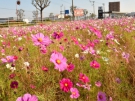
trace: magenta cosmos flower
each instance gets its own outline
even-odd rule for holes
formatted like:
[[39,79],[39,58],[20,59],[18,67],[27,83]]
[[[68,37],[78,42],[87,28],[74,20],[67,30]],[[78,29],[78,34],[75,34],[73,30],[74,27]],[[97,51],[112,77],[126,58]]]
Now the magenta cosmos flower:
[[62,91],[67,92],[73,87],[73,84],[70,79],[64,78],[60,81],[60,87]]
[[79,97],[80,96],[79,92],[77,88],[72,88],[70,89],[71,93],[70,97],[72,98],[76,98],[75,99]]
[[72,63],[71,63],[67,65],[67,70],[68,72],[72,72],[75,67]]
[[55,39],[59,39],[63,37],[63,33],[62,32],[58,33],[59,32],[54,32],[52,35],[53,38]]
[[59,70],[60,71],[65,71],[63,70],[67,69],[67,62],[66,64],[67,60],[65,57],[64,58],[62,54],[57,52],[58,53],[55,52],[53,53],[52,54],[50,60],[52,62],[55,64],[55,69]]
[[28,94],[24,94],[24,96],[20,97],[18,97],[16,101],[38,101],[38,98],[34,95]]
[[80,80],[84,83],[88,83],[90,81],[88,77],[84,74],[80,73],[79,77],[79,81]]
[[96,69],[100,68],[100,64],[96,61],[94,59],[91,63],[90,61],[90,66]]
[[32,40],[34,43],[34,45],[38,46],[43,45],[48,46],[51,42],[50,38],[48,36],[44,36],[44,34],[40,33],[39,33],[35,35],[31,35],[32,39]]
[[107,101],[106,98],[106,96],[104,92],[98,92],[97,99],[97,101]]

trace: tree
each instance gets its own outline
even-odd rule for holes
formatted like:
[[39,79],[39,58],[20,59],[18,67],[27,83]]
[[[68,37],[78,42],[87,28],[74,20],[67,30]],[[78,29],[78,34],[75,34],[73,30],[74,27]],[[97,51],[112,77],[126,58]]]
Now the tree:
[[90,17],[93,18],[97,17],[96,16],[93,12],[92,15],[90,12]]
[[19,20],[23,20],[24,14],[24,10],[22,9],[18,10],[17,11],[17,17],[19,17]]
[[85,21],[86,19],[86,15],[88,14],[88,10],[86,9],[83,10],[85,17]]
[[33,17],[37,22],[38,18],[38,11],[37,10],[32,12],[33,13]]
[[47,7],[49,6],[50,2],[50,0],[32,0],[33,7],[34,6],[40,11],[41,19],[41,23],[43,20],[43,10]]

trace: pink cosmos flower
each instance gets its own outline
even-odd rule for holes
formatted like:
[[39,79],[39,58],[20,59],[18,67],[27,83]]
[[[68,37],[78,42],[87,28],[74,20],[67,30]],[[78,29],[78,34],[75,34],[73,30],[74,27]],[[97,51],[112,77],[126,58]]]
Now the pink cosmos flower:
[[127,63],[129,63],[129,53],[127,53],[123,52],[122,55],[122,57],[126,59]]
[[23,47],[19,47],[18,50],[18,51],[22,51],[24,48]]
[[99,87],[103,84],[99,81],[97,81],[96,83],[95,81],[95,85],[98,87]]
[[62,78],[64,79],[60,80],[60,87],[62,91],[67,92],[73,87],[73,84],[71,80],[67,78]]
[[98,30],[90,26],[90,28],[89,26],[90,31],[94,32],[97,37],[100,38],[102,37],[101,32]]
[[37,87],[35,85],[31,84],[30,83],[30,88],[35,89]]
[[16,60],[15,56],[6,56],[6,58],[2,58],[1,61],[4,63],[11,63],[15,61]]
[[84,84],[78,83],[75,84],[79,87],[81,87],[85,89],[90,90],[91,85],[87,84],[87,83],[83,85]]
[[58,47],[62,50],[60,51],[64,51],[64,46],[60,45],[62,46],[60,46]]
[[84,74],[80,73],[79,76],[79,80],[80,80],[84,83],[88,83],[90,81],[88,77]]
[[72,98],[76,98],[75,99],[79,97],[80,96],[79,92],[77,88],[72,88],[70,89],[71,93],[70,97]]
[[93,47],[89,47],[89,50],[90,54],[95,55],[96,52]]
[[42,68],[43,71],[48,71],[48,68],[44,66]]
[[64,34],[62,32],[58,33],[59,32],[54,32],[52,35],[54,39],[58,39],[62,38]]
[[114,35],[112,34],[115,32],[110,32],[110,33],[106,35],[106,39],[109,40],[109,39],[112,40],[114,39]]
[[17,75],[13,73],[9,75],[9,78],[12,79]]
[[66,68],[67,70],[67,62],[66,64],[67,60],[64,56],[63,58],[63,55],[61,53],[55,52],[53,53],[52,54],[50,60],[52,62],[55,64],[55,69],[59,70],[60,72],[65,70]]
[[32,39],[32,40],[34,43],[34,45],[38,46],[43,45],[48,46],[51,42],[50,38],[48,36],[44,36],[44,34],[40,33],[39,33],[35,35],[31,35]]
[[20,97],[18,97],[16,101],[38,101],[38,100],[37,96],[33,95],[26,93],[28,94],[24,94],[24,96]]
[[99,39],[100,38],[102,37],[102,36],[100,31],[98,30],[96,30],[95,33]]
[[73,36],[72,38],[71,36],[72,41],[77,45],[79,44],[78,40]]
[[87,47],[94,47],[95,45],[95,43],[90,41],[91,40],[87,39]]
[[94,59],[91,63],[90,61],[90,66],[96,69],[100,68],[100,64],[96,61]]
[[3,49],[1,49],[1,53],[3,53],[4,55],[5,51],[4,49]]
[[47,52],[47,51],[46,47],[40,47],[40,51],[42,54],[46,54]]
[[93,42],[96,44],[98,44],[100,41],[97,39],[96,38]]
[[71,63],[67,65],[67,70],[68,72],[72,72],[75,67],[72,63]]
[[91,85],[87,84],[81,86],[84,87],[82,88],[89,90],[90,90]]
[[87,49],[88,49],[88,47],[84,45],[81,44],[79,45],[80,47],[83,51]]

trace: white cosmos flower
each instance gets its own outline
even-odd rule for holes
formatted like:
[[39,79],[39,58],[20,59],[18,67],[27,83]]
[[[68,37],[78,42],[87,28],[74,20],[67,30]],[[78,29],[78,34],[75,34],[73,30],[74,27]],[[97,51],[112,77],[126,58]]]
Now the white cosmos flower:
[[6,64],[7,69],[8,68],[11,68],[11,64]]
[[103,61],[107,61],[106,62],[110,60],[106,57],[102,57]]
[[21,41],[22,39],[22,37],[20,37],[19,36],[18,41]]
[[24,62],[25,67],[29,67],[30,63],[29,65],[29,62]]
[[79,39],[78,37],[78,41],[81,41],[80,37]]
[[111,52],[111,50],[107,50],[107,52]]
[[101,54],[101,51],[99,50],[96,51],[97,54]]
[[121,44],[115,39],[114,38],[114,42],[118,44],[119,45]]
[[16,70],[16,68],[11,66],[11,64],[6,64],[6,67],[12,71],[12,72]]
[[81,53],[85,54],[88,54],[89,50],[86,50]]
[[11,67],[10,69],[12,72],[16,70],[16,68],[15,67]]
[[79,54],[75,54],[75,57],[78,58],[79,58]]

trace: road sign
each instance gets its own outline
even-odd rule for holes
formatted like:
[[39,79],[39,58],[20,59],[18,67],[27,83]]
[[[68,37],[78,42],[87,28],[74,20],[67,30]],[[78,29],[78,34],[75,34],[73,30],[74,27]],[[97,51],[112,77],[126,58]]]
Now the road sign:
[[69,14],[69,10],[65,10],[65,14]]

